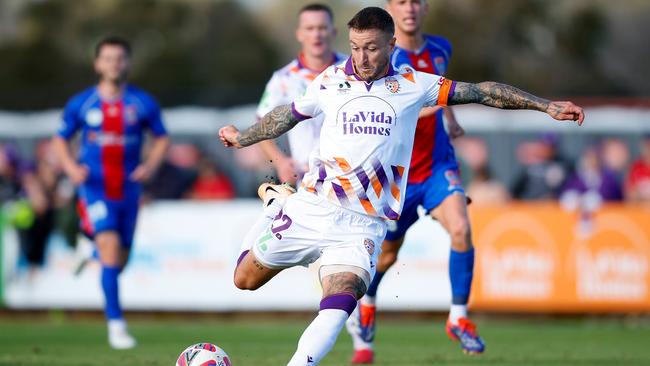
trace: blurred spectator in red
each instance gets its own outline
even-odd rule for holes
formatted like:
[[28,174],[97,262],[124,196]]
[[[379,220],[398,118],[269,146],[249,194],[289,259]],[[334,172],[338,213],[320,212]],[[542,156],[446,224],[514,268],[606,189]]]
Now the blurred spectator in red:
[[633,202],[650,202],[650,134],[647,134],[641,143],[639,159],[632,164],[625,183],[625,192],[626,200]]
[[574,174],[569,178],[563,188],[562,195],[562,201],[566,200],[569,196],[577,196],[594,195],[594,199],[602,201],[620,201],[623,199],[622,188],[614,172],[605,167],[602,161],[601,152],[597,146],[590,146],[585,151],[579,160],[576,165]]
[[186,198],[189,194],[197,178],[198,172],[197,167],[200,156],[200,152],[194,145],[187,143],[172,144],[168,150],[166,158],[149,181],[144,184],[144,201],[148,201],[158,199],[177,199]]
[[216,164],[204,155],[199,161],[198,168],[198,176],[190,193],[190,198],[200,200],[234,199],[235,195],[234,188],[229,178],[224,174],[218,171]]
[[615,174],[619,182],[623,183],[630,161],[630,152],[627,144],[621,138],[607,138],[602,143],[602,158],[604,166],[609,170]]
[[569,168],[557,152],[557,135],[546,132],[539,140],[535,141],[522,143],[517,150],[517,157],[519,161],[523,166],[523,170],[515,181],[512,191],[515,198],[525,200],[556,199],[568,175]]

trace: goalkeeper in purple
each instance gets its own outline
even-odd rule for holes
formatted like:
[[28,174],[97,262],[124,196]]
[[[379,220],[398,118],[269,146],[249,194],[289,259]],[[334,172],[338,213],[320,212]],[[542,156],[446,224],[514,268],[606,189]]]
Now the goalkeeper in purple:
[[[96,47],[94,67],[100,79],[98,84],[72,97],[64,109],[61,126],[53,140],[53,145],[66,173],[78,187],[79,205],[82,230],[92,238],[96,246],[102,267],[101,282],[105,300],[105,313],[108,323],[108,336],[110,346],[116,349],[126,349],[135,347],[136,341],[128,332],[119,301],[118,277],[127,263],[134,235],[142,181],[148,179],[162,161],[169,142],[161,117],[160,107],[149,94],[127,83],[131,52],[130,44],[121,38],[109,37],[101,41]],[[154,136],[147,160],[141,162],[140,157],[144,133],[147,129]],[[81,132],[79,152],[76,159],[70,151],[70,142],[77,132]]]

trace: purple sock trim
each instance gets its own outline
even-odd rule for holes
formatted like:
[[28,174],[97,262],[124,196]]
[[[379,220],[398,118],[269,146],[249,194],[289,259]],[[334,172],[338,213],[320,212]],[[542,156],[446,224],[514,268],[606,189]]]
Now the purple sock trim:
[[237,267],[249,252],[251,250],[246,250],[242,252],[237,261]]
[[338,293],[326,297],[321,300],[320,305],[320,310],[329,309],[337,309],[345,311],[350,315],[353,312],[357,305],[357,301],[355,297],[350,293]]

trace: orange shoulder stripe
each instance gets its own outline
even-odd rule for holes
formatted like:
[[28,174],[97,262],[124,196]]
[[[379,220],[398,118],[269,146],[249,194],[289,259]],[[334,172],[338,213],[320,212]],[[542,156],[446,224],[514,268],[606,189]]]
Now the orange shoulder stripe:
[[444,106],[446,107],[453,82],[454,81],[444,78],[441,79],[442,84],[440,85],[437,105]]

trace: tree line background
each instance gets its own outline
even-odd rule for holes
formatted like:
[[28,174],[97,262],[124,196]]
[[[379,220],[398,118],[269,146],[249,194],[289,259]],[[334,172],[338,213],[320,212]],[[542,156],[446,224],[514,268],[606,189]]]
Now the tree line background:
[[[42,0],[38,1],[0,0],[0,110],[35,110],[61,107],[70,96],[96,81],[91,65],[95,43],[105,35],[116,34],[130,39],[134,47],[132,81],[153,93],[164,106],[191,105],[222,107],[257,102],[271,73],[295,56],[298,48],[293,35],[298,9],[309,1],[187,0]],[[448,76],[453,79],[469,81],[496,80],[517,85],[541,95],[558,97],[569,96],[650,96],[650,21],[650,1],[642,0],[431,0],[426,32],[444,35],[452,41],[454,51]],[[339,35],[335,46],[342,52],[348,52],[346,21],[364,5],[383,5],[385,1],[351,0],[323,1],[334,8]]]

